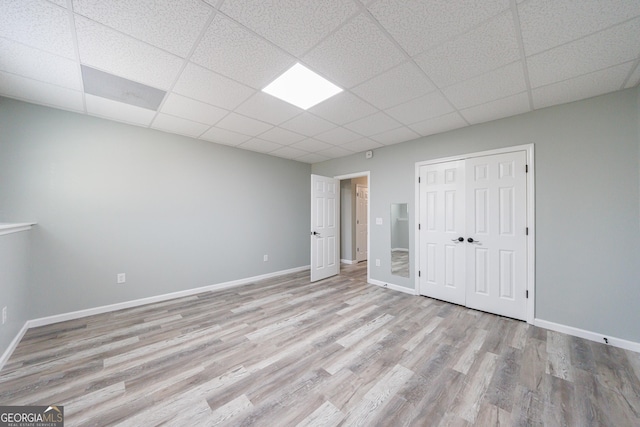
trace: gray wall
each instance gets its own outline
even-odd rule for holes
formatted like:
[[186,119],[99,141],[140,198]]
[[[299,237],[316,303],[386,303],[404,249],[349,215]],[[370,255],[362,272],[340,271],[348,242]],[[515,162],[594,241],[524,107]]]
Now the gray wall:
[[[371,210],[370,260],[381,259],[381,267],[370,266],[372,279],[413,288],[415,278],[405,279],[389,274],[389,219],[390,203],[409,202],[412,255],[414,254],[415,210],[415,162],[529,143],[535,143],[536,212],[536,318],[633,341],[640,342],[640,212],[640,177],[638,88],[628,90],[461,129],[375,150],[373,159],[366,160],[363,153],[313,165],[313,174],[332,176],[370,170]],[[376,216],[384,219],[383,226],[375,225]]]
[[[7,323],[0,326],[0,357],[29,318],[29,312],[27,304],[27,297],[28,287],[27,274],[29,262],[30,230],[0,236],[0,310],[7,306]],[[0,171],[0,183],[2,176]]]
[[[32,220],[39,224],[31,231],[31,266],[29,270],[29,319],[137,299],[276,272],[309,264],[310,165],[152,130],[0,98],[0,166],[2,181],[0,187],[0,220],[6,222]],[[116,285],[116,273],[126,273],[126,284]],[[269,262],[263,262],[263,254],[269,254]]]

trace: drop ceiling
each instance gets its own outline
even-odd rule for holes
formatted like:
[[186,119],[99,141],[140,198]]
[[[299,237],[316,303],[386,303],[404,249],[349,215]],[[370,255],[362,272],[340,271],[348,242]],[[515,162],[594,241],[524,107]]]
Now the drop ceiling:
[[[308,163],[314,163],[450,130],[636,86],[640,80],[640,0],[279,0],[0,0],[0,95],[40,104]],[[341,93],[305,111],[260,91],[297,61],[344,89]],[[82,70],[88,68],[115,76],[115,82],[124,79],[166,92],[157,110],[124,103],[86,91]]]

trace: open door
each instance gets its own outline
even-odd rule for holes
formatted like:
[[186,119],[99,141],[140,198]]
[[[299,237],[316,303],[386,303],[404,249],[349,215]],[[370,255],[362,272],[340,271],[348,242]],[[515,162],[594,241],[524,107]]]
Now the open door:
[[340,184],[338,179],[330,178],[317,175],[311,175],[311,278],[312,282],[339,274],[340,267],[339,256],[340,240],[339,228],[340,208]]

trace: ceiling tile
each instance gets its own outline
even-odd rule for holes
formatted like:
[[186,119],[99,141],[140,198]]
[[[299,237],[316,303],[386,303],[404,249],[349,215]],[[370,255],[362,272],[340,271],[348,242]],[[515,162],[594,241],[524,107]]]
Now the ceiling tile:
[[183,71],[174,88],[175,92],[204,102],[230,110],[232,110],[255,93],[255,90],[199,66],[190,63]]
[[16,75],[3,72],[0,72],[0,94],[10,97],[67,110],[80,111],[84,111],[82,92],[30,79]]
[[340,147],[334,147],[336,146],[329,148],[318,152],[318,154],[331,158],[337,158],[347,156],[355,153],[351,151]]
[[341,145],[341,147],[354,152],[361,152],[382,147],[384,145],[368,138],[361,138],[361,139],[348,143]]
[[442,88],[457,83],[518,60],[520,56],[512,15],[510,12],[505,12],[469,32],[462,35],[446,43],[417,56],[414,60],[427,74],[438,87]]
[[533,89],[532,94],[535,108],[540,108],[574,101],[591,97],[618,90],[622,85],[628,74],[634,62],[631,62],[564,81],[539,88]]
[[441,116],[454,110],[450,103],[438,92],[434,92],[408,102],[387,110],[386,112],[400,122],[404,124],[411,124],[431,118]]
[[75,59],[75,53],[68,11],[44,0],[3,0],[0,15],[0,36],[71,59]]
[[283,147],[282,145],[272,142],[264,140],[257,138],[253,138],[248,141],[243,143],[238,146],[240,148],[263,153],[268,153],[275,150]]
[[0,38],[0,70],[8,72],[44,82],[53,84],[76,90],[82,90],[82,86],[78,66],[76,62],[59,56],[12,41],[6,39]]
[[86,107],[89,114],[122,122],[144,126],[148,126],[153,119],[156,113],[155,111],[131,105],[88,94],[85,95],[86,103]]
[[229,113],[230,111],[217,107],[173,93],[171,93],[166,98],[161,108],[162,112],[175,116],[180,117],[204,124],[213,125]]
[[286,102],[280,100],[266,93],[259,91],[238,107],[235,111],[241,114],[277,125],[298,115],[305,111]]
[[191,61],[257,89],[262,89],[274,79],[296,63],[296,59],[285,53],[268,42],[245,29],[236,23],[218,14],[207,30],[192,57]]
[[525,91],[526,87],[522,63],[518,61],[489,73],[478,76],[447,88],[443,90],[445,96],[458,108],[466,108],[496,100]]
[[460,111],[462,115],[469,123],[474,124],[481,123],[506,117],[512,116],[530,111],[528,92],[523,92],[518,94]]
[[204,139],[215,143],[227,145],[235,146],[247,141],[252,138],[250,136],[244,135],[224,129],[213,127],[206,132],[200,136],[200,139]]
[[444,132],[466,126],[467,124],[461,116],[456,112],[454,112],[446,115],[414,124],[410,126],[413,130],[423,136],[426,136]]
[[344,89],[349,88],[374,76],[390,68],[404,60],[404,55],[379,29],[370,19],[363,15],[359,15],[319,44],[304,57],[309,66],[322,73],[326,78]]
[[309,154],[308,152],[298,149],[287,146],[288,147],[283,147],[273,151],[269,154],[284,158],[293,159]]
[[407,127],[401,127],[399,128],[390,130],[370,137],[371,139],[376,141],[382,144],[387,145],[395,144],[415,139],[421,136]]
[[326,132],[320,134],[315,137],[316,139],[330,143],[330,144],[339,145],[361,138],[361,135],[355,133],[349,130],[342,127],[338,127]]
[[235,113],[231,113],[216,124],[217,127],[236,132],[247,135],[256,136],[272,128],[272,125],[244,116]]
[[630,88],[635,86],[639,84],[640,82],[640,65],[636,65],[635,69],[631,76],[630,76],[625,88]]
[[177,117],[166,114],[160,113],[155,118],[151,126],[153,128],[179,134],[185,135],[196,138],[206,131],[211,126],[178,117]]
[[383,73],[352,89],[353,92],[377,107],[383,109],[397,105],[435,90],[434,86],[420,70],[416,66],[413,62],[406,62],[396,67]]
[[332,147],[332,145],[312,138],[308,138],[289,146],[291,147],[309,152],[319,152],[317,151],[328,149]]
[[345,125],[346,127],[364,136],[368,136],[376,134],[399,127],[401,124],[384,113],[380,112]]
[[67,8],[67,0],[47,0],[58,5],[62,7]]
[[289,145],[296,142],[300,141],[306,138],[305,136],[279,127],[275,127],[259,135],[261,139],[264,139],[269,141],[278,143],[284,145]]
[[236,0],[224,2],[221,9],[223,13],[241,23],[296,56],[300,56],[337,28],[349,17],[358,11],[356,4],[350,0],[323,1],[311,0],[289,0],[285,3],[274,0]]
[[79,14],[162,49],[184,58],[188,55],[212,13],[213,9],[197,0],[154,0],[116,1],[73,0],[73,9],[75,13]]
[[113,30],[82,17],[76,17],[76,24],[80,57],[82,63],[118,76],[161,89],[168,89],[173,83],[183,65],[183,60],[162,50],[124,35]]
[[318,116],[337,124],[342,125],[372,114],[376,112],[376,108],[358,98],[349,92],[344,91],[308,110]]
[[413,0],[380,0],[367,7],[375,17],[412,57],[413,56],[440,44],[451,38],[468,31],[475,26],[509,8],[509,0],[465,0],[449,1],[443,0],[435,1]]
[[[534,88],[592,72],[625,62],[637,58],[640,51],[640,17],[636,19],[565,45],[552,49],[528,58],[527,62],[531,84]],[[620,43],[620,40],[626,40],[626,43]]]
[[518,5],[518,10],[524,47],[526,55],[531,55],[577,39],[640,15],[640,2],[625,0],[552,0],[530,0]]
[[305,112],[282,124],[281,127],[309,137],[311,137],[327,131],[337,126],[329,122],[313,115],[307,112]]
[[297,161],[311,164],[318,163],[328,160],[330,160],[330,158],[316,153],[310,153],[296,158],[295,160]]

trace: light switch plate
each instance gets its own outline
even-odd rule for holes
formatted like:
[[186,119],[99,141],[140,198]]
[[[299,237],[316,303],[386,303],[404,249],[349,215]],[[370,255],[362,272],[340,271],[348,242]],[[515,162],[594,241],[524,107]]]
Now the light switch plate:
[[383,223],[383,222],[382,218],[376,218],[376,225],[382,225]]

